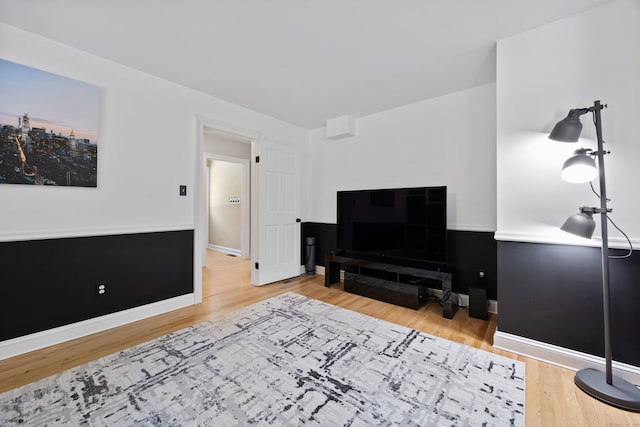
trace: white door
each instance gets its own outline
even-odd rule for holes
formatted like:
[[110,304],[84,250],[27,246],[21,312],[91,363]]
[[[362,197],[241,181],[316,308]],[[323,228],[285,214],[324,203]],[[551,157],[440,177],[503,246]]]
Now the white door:
[[300,263],[299,182],[298,176],[299,162],[299,153],[297,149],[272,142],[263,140],[259,144],[259,161],[256,165],[258,170],[258,251],[257,264],[253,265],[257,279],[253,283],[257,285],[262,285],[300,275]]

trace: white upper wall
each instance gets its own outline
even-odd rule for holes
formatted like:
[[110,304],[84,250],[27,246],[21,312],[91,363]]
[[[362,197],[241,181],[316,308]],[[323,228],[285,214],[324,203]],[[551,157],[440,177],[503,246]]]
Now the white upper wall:
[[336,222],[336,191],[347,190],[447,185],[448,189],[448,228],[462,230],[495,231],[496,224],[495,139],[495,83],[408,105],[357,119],[357,136],[336,140],[326,139],[324,127],[312,131],[309,139],[305,196],[308,209],[306,213],[307,220],[331,223]]
[[[1,215],[0,240],[8,240],[190,228],[194,227],[194,205],[197,132],[196,119],[200,117],[244,130],[250,130],[282,143],[303,147],[307,137],[307,131],[242,107],[220,100],[4,24],[0,24],[0,58],[93,84],[101,89],[101,107],[98,149],[98,188],[55,188],[26,185],[0,184]],[[183,184],[188,185],[188,197],[179,197],[179,187]]]
[[[612,154],[605,157],[608,196],[611,200],[612,218],[637,243],[640,237],[640,222],[637,218],[640,202],[637,186],[640,181],[640,119],[640,3],[636,0],[619,0],[612,3],[499,42],[497,61],[497,184],[498,239],[554,243],[595,244],[599,242],[576,238],[557,229],[579,206],[599,206],[599,202],[587,184],[568,184],[558,176],[563,163],[575,149],[582,147],[595,149],[595,132],[590,113],[582,117],[584,139],[577,144],[558,143],[547,138],[554,124],[567,115],[569,109],[592,106],[596,99],[610,106],[602,111],[604,146]],[[614,246],[627,247],[626,242],[616,230],[609,227]]]
[[249,140],[241,140],[237,138],[230,138],[221,134],[213,133],[205,131],[202,140],[202,147],[204,152],[244,159],[251,159],[251,144]]
[[[236,204],[229,203],[231,198],[241,198],[243,181],[243,164],[224,161],[213,160],[209,161],[210,175],[209,222],[209,234],[208,243],[214,245],[241,251],[241,223],[242,215],[240,202]],[[247,200],[241,200],[241,203],[247,203]]]

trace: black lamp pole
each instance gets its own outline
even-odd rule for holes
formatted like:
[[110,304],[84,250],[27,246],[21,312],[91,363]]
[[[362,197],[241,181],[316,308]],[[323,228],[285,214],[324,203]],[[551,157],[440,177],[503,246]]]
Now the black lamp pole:
[[610,331],[611,331],[610,296],[609,263],[607,203],[604,156],[606,154],[603,147],[603,142],[601,120],[601,111],[603,108],[599,101],[594,101],[594,112],[597,141],[597,152],[599,175],[600,205],[601,232],[602,246],[602,272],[603,294],[604,327],[605,355],[606,381],[609,385],[613,385],[612,372],[612,355]]

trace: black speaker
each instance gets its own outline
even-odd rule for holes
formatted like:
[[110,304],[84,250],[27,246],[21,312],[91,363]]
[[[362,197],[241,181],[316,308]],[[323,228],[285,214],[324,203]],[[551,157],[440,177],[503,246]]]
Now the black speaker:
[[469,287],[469,316],[475,318],[486,320],[488,319],[488,307],[487,292],[484,274],[481,272],[475,284]]

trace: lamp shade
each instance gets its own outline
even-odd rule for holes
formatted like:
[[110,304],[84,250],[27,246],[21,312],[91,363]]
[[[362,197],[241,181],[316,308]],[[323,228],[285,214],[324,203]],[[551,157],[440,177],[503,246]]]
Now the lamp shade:
[[597,175],[597,170],[595,160],[590,156],[588,154],[590,150],[586,149],[579,149],[574,152],[574,155],[565,161],[562,168],[561,175],[562,179],[571,183],[584,183],[593,180]]
[[569,217],[561,227],[561,230],[584,238],[591,239],[595,229],[596,224],[593,218],[593,213],[590,211],[584,210],[584,208],[580,208],[580,212]]
[[549,136],[550,139],[562,142],[577,142],[580,136],[582,129],[582,125],[580,119],[581,110],[570,110],[566,118],[563,119],[556,124]]

